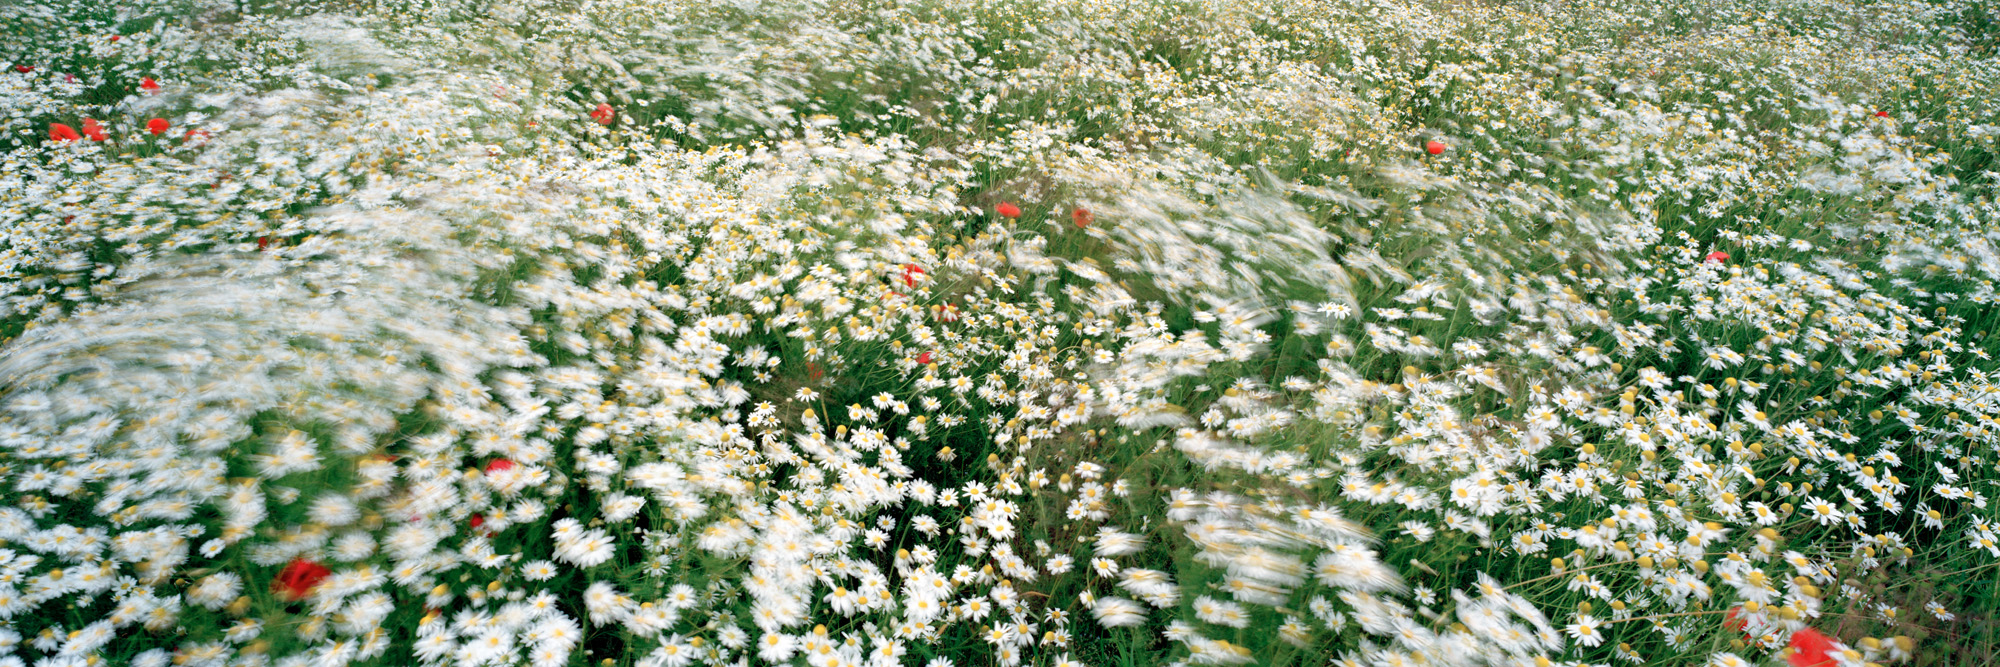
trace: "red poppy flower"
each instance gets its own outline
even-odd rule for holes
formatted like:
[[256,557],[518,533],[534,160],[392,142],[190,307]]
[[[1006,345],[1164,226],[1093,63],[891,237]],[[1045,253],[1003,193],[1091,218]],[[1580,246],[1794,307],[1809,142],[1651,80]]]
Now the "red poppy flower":
[[207,130],[196,128],[187,131],[185,135],[186,139],[191,140],[200,139],[204,140],[209,139],[211,135]]
[[1430,140],[1425,143],[1425,150],[1432,155],[1437,155],[1442,153],[1447,149],[1446,145],[1438,141]]
[[475,513],[468,519],[468,523],[471,528],[476,530],[481,528],[484,525],[485,521],[483,514]]
[[490,474],[501,471],[511,470],[518,466],[516,463],[506,458],[497,458],[488,462],[483,468],[483,472]]
[[51,141],[72,141],[79,140],[81,137],[74,128],[64,124],[58,123],[51,123],[49,135]]
[[958,308],[953,303],[934,306],[938,320],[946,322],[956,322],[959,318]]
[[1705,256],[1704,263],[1720,263],[1725,262],[1731,257],[1728,253],[1721,251],[1714,251]]
[[1022,212],[1020,208],[1011,202],[1004,202],[996,206],[995,212],[1002,216],[1008,218],[1018,218]]
[[170,122],[163,118],[152,118],[146,124],[147,130],[153,135],[158,136],[170,129]]
[[141,89],[149,92],[158,91],[161,87],[157,81],[150,77],[142,77],[142,80],[139,86]]
[[15,70],[21,73],[30,73],[34,70],[33,66],[23,64],[15,66]]
[[1833,667],[1838,663],[1828,654],[1839,650],[1836,643],[1830,638],[1815,629],[1808,627],[1793,634],[1788,644],[1789,654],[1786,658],[1788,664],[1792,667]]
[[99,122],[94,119],[90,119],[86,118],[83,122],[81,132],[93,141],[105,141],[108,136]]
[[907,286],[914,287],[918,277],[926,273],[924,269],[914,264],[905,264],[902,268],[901,278]]
[[917,357],[916,362],[920,365],[927,365],[931,363],[932,357],[932,352],[926,350]]
[[1878,110],[1874,115],[1880,118],[1886,118],[1890,117],[1890,113],[1885,110]]
[[1726,612],[1724,624],[1725,628],[1743,633],[1746,641],[1749,641],[1753,639],[1746,629],[1748,624],[1747,619],[1743,617],[1743,611],[1741,607],[1734,607]]
[[1073,222],[1079,228],[1086,228],[1093,222],[1094,218],[1093,214],[1086,209],[1080,207],[1074,209],[1072,213]]
[[615,115],[615,110],[607,103],[600,103],[596,107],[589,115],[600,124],[608,125],[611,124]]
[[273,590],[288,600],[295,601],[303,599],[317,586],[331,575],[331,570],[325,566],[313,561],[300,558],[295,558],[281,571],[273,582]]
[[122,35],[117,35],[115,34],[110,36],[110,41],[115,43],[119,41],[122,37]]
[[257,240],[257,246],[260,251],[267,249],[271,243],[269,236],[260,236]]

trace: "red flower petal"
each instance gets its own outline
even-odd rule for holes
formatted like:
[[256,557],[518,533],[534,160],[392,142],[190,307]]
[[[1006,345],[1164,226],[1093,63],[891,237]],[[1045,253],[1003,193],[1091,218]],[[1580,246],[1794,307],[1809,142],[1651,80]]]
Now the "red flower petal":
[[332,570],[316,562],[296,557],[281,571],[273,582],[274,591],[289,600],[295,601],[305,598],[313,589],[330,576]]
[[51,123],[50,128],[50,139],[53,141],[72,141],[79,140],[81,137],[74,128],[64,124],[58,123]]
[[510,470],[516,468],[517,464],[509,459],[505,458],[496,458],[486,464],[482,471],[488,474],[500,471]]
[[1748,624],[1747,620],[1743,615],[1743,611],[1741,607],[1734,607],[1726,612],[1724,626],[1728,629],[1743,633],[1745,641],[1753,641],[1754,639],[1746,629]]
[[1425,143],[1425,150],[1432,155],[1437,155],[1442,153],[1446,150],[1447,146],[1439,141],[1432,140]]
[[995,212],[1001,216],[1009,218],[1017,218],[1021,215],[1022,211],[1019,207],[1010,202],[1003,202],[996,207]]
[[1836,643],[1830,638],[1815,629],[1808,627],[1793,634],[1787,646],[1792,650],[1785,660],[1792,667],[1833,667],[1838,663],[1828,653],[1839,650]]
[[1705,256],[1704,263],[1719,263],[1727,261],[1730,257],[1728,253],[1721,251],[1714,251]]
[[1073,222],[1079,228],[1086,228],[1093,222],[1094,218],[1093,214],[1086,209],[1080,207],[1074,209],[1072,213]]
[[153,118],[147,122],[146,127],[151,134],[157,136],[162,134],[170,128],[170,122],[163,118]]

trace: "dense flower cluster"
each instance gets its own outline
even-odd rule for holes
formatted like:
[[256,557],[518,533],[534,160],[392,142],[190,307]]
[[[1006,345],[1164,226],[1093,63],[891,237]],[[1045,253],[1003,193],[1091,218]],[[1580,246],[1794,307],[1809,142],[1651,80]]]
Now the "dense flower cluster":
[[953,2],[413,1],[236,4],[159,0],[110,8],[67,0],[14,7],[0,38],[0,509],[0,667],[408,665],[1346,665],[1879,665],[1967,647],[1954,593],[1910,581],[1994,574],[2000,521],[1984,492],[2000,475],[2000,366],[1992,359],[2000,252],[1996,32],[1976,2],[1817,0],[1766,7],[1704,0],[1605,0],[1544,6],[1391,0]]

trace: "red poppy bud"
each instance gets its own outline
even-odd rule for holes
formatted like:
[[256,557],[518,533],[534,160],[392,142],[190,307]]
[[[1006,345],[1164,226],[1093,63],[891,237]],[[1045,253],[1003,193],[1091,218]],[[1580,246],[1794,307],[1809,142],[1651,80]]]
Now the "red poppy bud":
[[505,458],[496,458],[486,464],[483,469],[484,473],[491,474],[496,472],[510,470],[516,468],[517,464],[509,459]]
[[468,523],[471,528],[476,530],[482,527],[485,522],[484,514],[475,513],[468,519]]
[[58,123],[51,123],[49,136],[51,141],[72,141],[79,140],[81,137],[74,128],[64,124]]
[[929,351],[925,351],[918,356],[916,360],[917,364],[922,365],[927,365],[931,363],[932,357],[932,353]]
[[15,70],[21,73],[30,73],[36,69],[32,66],[23,64],[15,66]]
[[296,558],[281,571],[273,582],[273,588],[280,596],[292,601],[304,599],[313,589],[330,576],[332,570],[319,563],[301,558]]
[[600,103],[596,107],[589,115],[600,124],[608,125],[611,124],[616,113],[612,106],[607,103]]
[[1432,155],[1437,155],[1442,153],[1447,149],[1446,145],[1438,141],[1430,140],[1425,143],[1425,150]]
[[1072,213],[1073,223],[1079,228],[1087,228],[1093,221],[1095,216],[1088,210],[1080,207],[1074,209]]
[[141,89],[149,92],[159,90],[161,87],[157,81],[150,77],[142,77],[142,80],[139,86]]
[[1020,208],[1011,202],[1003,202],[997,206],[995,210],[1000,216],[1008,218],[1018,218],[1022,212]]
[[1727,253],[1722,251],[1714,251],[1705,256],[1704,263],[1721,263],[1727,261],[1731,256]]
[[87,119],[83,120],[82,129],[82,133],[88,137],[91,141],[105,141],[108,136],[99,122],[94,119]]
[[1787,646],[1792,649],[1786,660],[1791,667],[1833,667],[1838,663],[1828,654],[1839,650],[1835,642],[1830,638],[1815,629],[1808,627],[1793,634]]
[[122,37],[122,35],[117,35],[115,34],[110,36],[110,41],[115,43],[119,41]]
[[163,118],[153,118],[148,121],[146,125],[147,129],[151,134],[156,136],[161,135],[170,128],[170,122]]

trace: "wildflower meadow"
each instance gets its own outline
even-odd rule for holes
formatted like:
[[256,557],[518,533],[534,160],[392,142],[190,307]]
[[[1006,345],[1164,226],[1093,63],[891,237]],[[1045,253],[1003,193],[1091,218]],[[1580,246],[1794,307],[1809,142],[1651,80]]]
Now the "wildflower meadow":
[[0,667],[749,667],[1567,666],[1857,667],[2000,665],[2000,415],[2000,6],[1977,0],[3,0],[0,35]]

